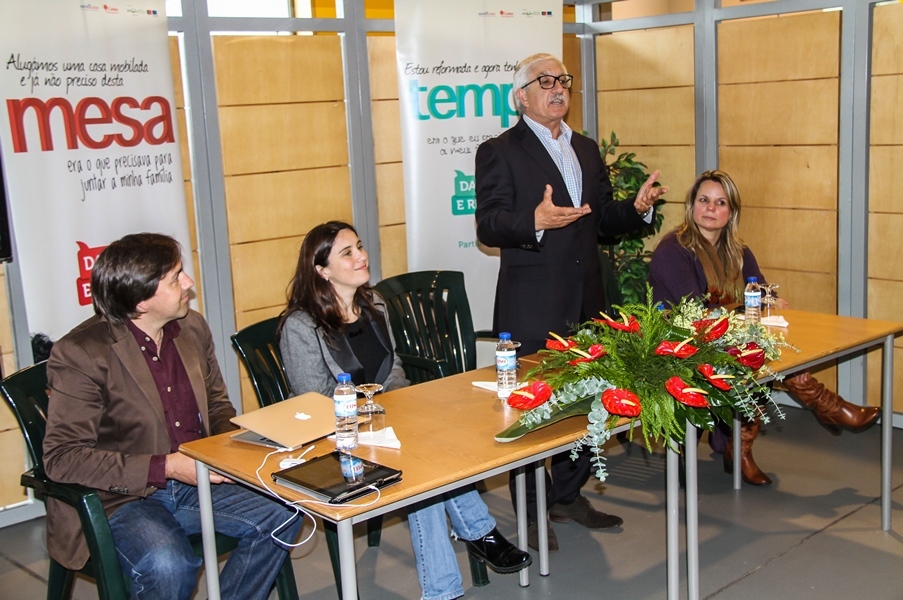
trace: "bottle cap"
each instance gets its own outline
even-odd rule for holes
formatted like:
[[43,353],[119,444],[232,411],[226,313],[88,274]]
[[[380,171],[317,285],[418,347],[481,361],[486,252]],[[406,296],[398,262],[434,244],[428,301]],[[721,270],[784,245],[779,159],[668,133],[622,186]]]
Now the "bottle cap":
[[499,335],[499,339],[502,340],[510,340],[512,335],[508,332],[500,332]]
[[757,277],[749,277],[747,280],[748,283],[755,282],[757,282]]
[[350,383],[351,379],[351,375],[347,373],[340,373],[337,377],[338,383],[342,384],[343,383]]

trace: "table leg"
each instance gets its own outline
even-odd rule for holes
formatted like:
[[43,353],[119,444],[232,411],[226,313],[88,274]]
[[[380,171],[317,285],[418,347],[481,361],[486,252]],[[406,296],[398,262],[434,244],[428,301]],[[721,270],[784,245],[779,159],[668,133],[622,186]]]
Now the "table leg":
[[669,447],[666,452],[666,510],[667,536],[667,600],[680,600],[679,582],[680,577],[679,568],[679,463],[678,454]]
[[[524,550],[527,545],[527,524],[526,477],[524,467],[519,467],[516,472],[515,481],[516,511],[518,530],[518,547]],[[526,568],[519,573],[519,583],[523,588],[529,585],[528,574],[526,581],[524,576]]]
[[882,529],[888,532],[891,528],[891,470],[893,415],[893,372],[894,335],[888,335],[885,339],[883,347],[882,376],[882,434],[881,483],[881,513]]
[[697,429],[688,421],[686,427],[686,434],[684,447],[686,468],[685,481],[686,511],[687,582],[689,600],[699,600],[699,560],[698,537],[698,510],[697,487]]
[[548,514],[545,466],[545,461],[541,461],[536,465],[535,474],[535,480],[537,503],[537,518],[539,553],[539,574],[544,577],[550,575],[550,570],[548,544]]
[[212,499],[208,466],[200,461],[195,461],[198,486],[199,507],[201,523],[207,592],[209,600],[220,600],[219,577],[212,504]]
[[739,417],[739,413],[735,410],[733,413],[732,434],[730,443],[733,445],[733,489],[737,490],[741,490],[742,472],[740,467],[741,463],[741,457],[742,451],[741,446],[742,426]]
[[358,596],[358,592],[356,576],[356,567],[352,523],[352,519],[346,519],[337,522],[337,532],[339,548],[339,555],[341,575],[343,600],[357,600]]

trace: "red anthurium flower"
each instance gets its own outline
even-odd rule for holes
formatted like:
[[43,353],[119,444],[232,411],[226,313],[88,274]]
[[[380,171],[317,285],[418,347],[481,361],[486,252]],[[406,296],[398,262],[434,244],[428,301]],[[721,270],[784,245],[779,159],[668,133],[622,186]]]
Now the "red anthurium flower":
[[697,335],[703,335],[703,342],[710,342],[718,339],[726,333],[729,327],[729,322],[727,317],[723,316],[718,319],[702,319],[694,322],[693,327]]
[[549,385],[543,381],[534,381],[528,385],[519,388],[513,391],[507,400],[509,406],[522,410],[529,410],[537,407],[548,401],[552,395],[552,391]]
[[679,402],[688,406],[696,408],[704,408],[708,407],[708,403],[705,397],[706,392],[698,388],[690,388],[679,376],[675,376],[668,379],[665,383],[666,390]]
[[699,349],[689,344],[691,338],[680,342],[676,342],[665,340],[661,342],[655,350],[655,354],[662,356],[675,356],[678,358],[686,358],[695,354]]
[[576,348],[571,348],[570,351],[579,354],[580,357],[567,362],[572,366],[579,364],[579,363],[590,362],[606,355],[607,353],[601,344],[592,344],[585,352]]
[[605,318],[603,319],[594,318],[593,321],[600,324],[605,324],[611,326],[612,328],[630,333],[638,333],[640,330],[640,324],[634,315],[623,315],[622,318],[623,322],[615,320],[604,313],[599,313]]
[[641,411],[640,401],[637,395],[630,390],[622,389],[609,389],[602,393],[601,399],[604,407],[610,414],[632,418],[638,416]]
[[563,352],[568,350],[577,346],[576,342],[572,340],[567,340],[550,331],[550,334],[556,339],[546,339],[546,349]]
[[727,350],[728,354],[736,357],[738,362],[742,365],[752,369],[757,370],[763,366],[765,359],[765,351],[757,344],[753,342],[749,342],[742,347],[734,347]]
[[700,364],[697,369],[706,379],[710,384],[720,390],[727,391],[731,390],[731,386],[725,379],[732,379],[733,375],[724,375],[715,373],[714,365],[708,364]]

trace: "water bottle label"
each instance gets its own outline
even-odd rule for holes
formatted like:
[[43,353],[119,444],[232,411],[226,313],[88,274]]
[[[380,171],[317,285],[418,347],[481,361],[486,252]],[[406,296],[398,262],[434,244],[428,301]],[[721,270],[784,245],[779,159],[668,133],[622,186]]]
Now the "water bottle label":
[[760,306],[761,302],[761,294],[758,292],[750,292],[745,294],[745,306],[747,307],[756,308]]
[[512,349],[511,351],[497,352],[496,355],[496,364],[497,370],[516,370],[516,352]]
[[340,457],[340,461],[342,474],[347,483],[353,483],[361,481],[363,478],[364,469],[362,459],[346,454],[342,454]]
[[347,394],[343,395],[338,395],[334,396],[334,410],[336,417],[349,417],[356,416],[357,412],[357,398],[355,394]]

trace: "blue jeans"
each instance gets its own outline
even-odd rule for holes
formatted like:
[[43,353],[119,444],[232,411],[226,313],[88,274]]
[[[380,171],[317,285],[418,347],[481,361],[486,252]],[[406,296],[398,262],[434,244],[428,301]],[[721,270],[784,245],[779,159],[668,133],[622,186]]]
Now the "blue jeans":
[[[158,598],[162,600],[189,599],[193,593],[202,559],[195,556],[187,536],[201,532],[197,487],[169,479],[166,489],[161,489],[145,499],[130,502],[117,509],[109,519],[113,537],[123,571],[132,580],[131,597],[137,599]],[[266,497],[241,486],[232,484],[211,485],[215,531],[240,539],[239,544],[231,553],[220,575],[222,597],[244,600],[256,599],[265,600],[286,556],[286,549],[271,539],[270,534],[293,515],[294,511]],[[295,541],[303,519],[297,518],[278,534],[279,539],[289,542]]]
[[490,533],[496,526],[496,520],[488,513],[488,508],[471,485],[459,490],[412,506],[407,515],[423,600],[449,600],[463,596],[462,578],[448,533],[447,514],[452,526],[452,535],[467,540],[477,540]]

